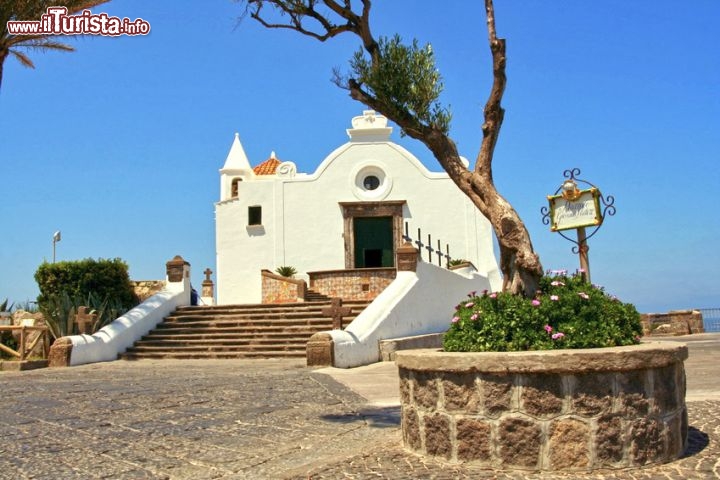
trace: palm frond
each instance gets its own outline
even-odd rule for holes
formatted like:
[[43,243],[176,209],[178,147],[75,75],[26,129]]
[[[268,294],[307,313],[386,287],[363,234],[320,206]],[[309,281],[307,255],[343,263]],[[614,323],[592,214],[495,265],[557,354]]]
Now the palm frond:
[[109,2],[111,0],[0,0],[0,83],[2,79],[2,64],[8,54],[12,54],[23,65],[30,68],[34,68],[34,64],[27,55],[17,49],[75,51],[74,47],[58,41],[51,36],[35,35],[28,36],[22,35],[10,35],[6,27],[8,21],[39,21],[42,15],[46,13],[48,7],[59,6],[67,8],[68,14],[75,14],[83,10],[90,9]]
[[8,52],[11,54],[24,66],[30,68],[35,68],[34,64],[29,58],[26,54],[23,53],[13,49],[12,49]]
[[81,10],[93,8],[102,4],[109,2],[111,0],[72,0],[64,1],[52,1],[46,2],[52,6],[65,6],[68,10],[69,13],[73,13],[77,12]]
[[54,50],[73,51],[76,49],[72,46],[52,39],[53,37],[42,37],[44,38],[34,39],[29,41],[23,42],[21,46],[25,48],[36,50]]

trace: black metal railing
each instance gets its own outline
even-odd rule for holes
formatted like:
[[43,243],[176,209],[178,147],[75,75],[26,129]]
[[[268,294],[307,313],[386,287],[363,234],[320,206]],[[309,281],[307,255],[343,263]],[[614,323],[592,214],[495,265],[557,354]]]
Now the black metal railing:
[[720,332],[720,308],[706,308],[704,309],[697,309],[702,313],[704,328],[705,332]]
[[[418,258],[422,261],[422,256],[426,251],[428,263],[434,263],[434,256],[437,256],[437,264],[441,267],[449,268],[451,260],[449,244],[445,243],[445,252],[442,251],[442,241],[437,238],[437,247],[434,249],[431,234],[427,234],[427,244],[422,241],[423,236],[420,228],[417,229],[417,238],[413,239],[409,234],[409,226],[408,222],[405,222],[405,233],[402,239],[415,245],[419,252]],[[445,265],[443,265],[443,260],[445,260]]]

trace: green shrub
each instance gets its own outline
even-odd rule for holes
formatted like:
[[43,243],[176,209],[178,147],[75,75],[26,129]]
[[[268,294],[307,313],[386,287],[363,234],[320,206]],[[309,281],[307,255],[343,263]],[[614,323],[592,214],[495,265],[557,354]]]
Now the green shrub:
[[43,308],[43,304],[52,297],[66,293],[71,299],[80,298],[86,298],[91,293],[102,300],[108,298],[118,302],[125,308],[130,308],[138,303],[129,279],[127,264],[118,258],[113,260],[105,259],[87,259],[76,261],[67,261],[55,263],[42,263],[34,275],[38,284],[40,292],[38,299],[41,311]]
[[294,267],[290,266],[280,266],[274,271],[279,275],[285,277],[293,277],[296,273],[297,275],[297,271]]
[[495,293],[484,292],[478,296],[475,292],[471,292],[468,299],[458,305],[450,326],[444,337],[443,346],[446,351],[508,351],[541,350],[569,348],[594,348],[638,344],[642,331],[639,314],[633,305],[624,303],[605,293],[602,288],[586,283],[580,275],[567,276],[565,272],[556,272],[555,276],[546,276],[541,279],[539,292],[533,300],[503,292]]

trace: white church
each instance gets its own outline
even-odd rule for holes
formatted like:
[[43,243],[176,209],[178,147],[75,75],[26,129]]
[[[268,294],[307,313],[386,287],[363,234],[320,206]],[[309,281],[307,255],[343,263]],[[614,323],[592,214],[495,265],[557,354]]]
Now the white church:
[[[390,269],[396,266],[396,249],[403,243],[406,232],[415,241],[426,242],[428,233],[432,236],[431,245],[437,250],[436,239],[441,239],[440,252],[419,254],[424,262],[445,265],[448,257],[469,261],[474,267],[475,274],[494,290],[500,289],[500,276],[493,250],[493,238],[490,224],[444,172],[431,172],[410,152],[390,140],[392,130],[386,118],[370,110],[353,119],[347,133],[350,140],[330,153],[312,173],[300,173],[293,162],[280,162],[273,153],[269,160],[252,167],[237,134],[220,173],[220,201],[216,203],[216,291],[218,304],[260,303],[262,298],[262,270],[274,271],[278,266],[292,266],[299,272],[297,278],[308,279],[311,272],[374,269]],[[418,228],[423,238],[417,239]]]

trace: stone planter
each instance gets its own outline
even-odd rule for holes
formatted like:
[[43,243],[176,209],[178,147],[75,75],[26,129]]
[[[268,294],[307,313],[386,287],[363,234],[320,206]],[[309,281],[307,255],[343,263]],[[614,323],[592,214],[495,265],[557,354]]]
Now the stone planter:
[[468,462],[493,468],[539,471],[585,471],[634,467],[671,461],[680,457],[685,449],[687,434],[687,413],[685,403],[685,378],[683,362],[688,356],[686,346],[652,343],[633,346],[597,349],[494,353],[452,353],[429,349],[397,352],[396,362],[399,366],[403,439],[405,447],[418,453],[459,462]]

